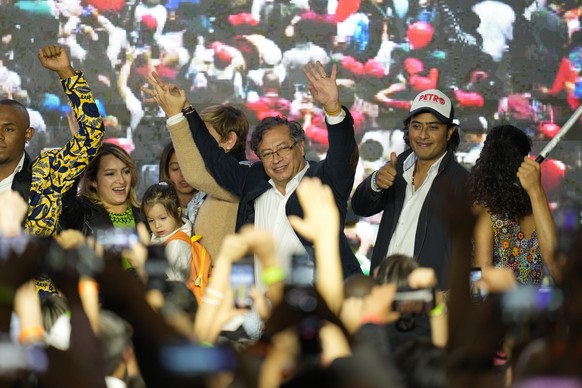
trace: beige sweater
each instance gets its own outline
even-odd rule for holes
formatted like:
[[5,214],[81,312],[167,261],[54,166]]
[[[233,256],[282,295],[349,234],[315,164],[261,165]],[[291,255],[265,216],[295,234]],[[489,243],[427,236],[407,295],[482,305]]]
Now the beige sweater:
[[191,186],[200,191],[207,193],[207,197],[199,209],[194,225],[194,233],[202,236],[201,242],[210,254],[214,264],[215,264],[222,241],[226,235],[234,233],[236,222],[239,198],[220,186],[206,169],[202,158],[192,137],[187,119],[167,127],[173,143],[178,161],[184,178]]

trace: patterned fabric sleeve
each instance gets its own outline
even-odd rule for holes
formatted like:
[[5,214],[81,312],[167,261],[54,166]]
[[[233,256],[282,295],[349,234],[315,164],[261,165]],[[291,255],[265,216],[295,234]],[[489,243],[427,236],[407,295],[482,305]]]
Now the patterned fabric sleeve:
[[62,85],[79,124],[80,130],[71,140],[60,149],[43,152],[34,162],[32,168],[32,180],[29,201],[29,211],[25,225],[26,232],[32,235],[47,236],[55,234],[58,220],[61,213],[61,198],[64,193],[73,186],[75,179],[82,174],[86,167],[96,154],[103,142],[104,134],[103,122],[92,94],[82,72],[78,72],[75,76],[61,81]]

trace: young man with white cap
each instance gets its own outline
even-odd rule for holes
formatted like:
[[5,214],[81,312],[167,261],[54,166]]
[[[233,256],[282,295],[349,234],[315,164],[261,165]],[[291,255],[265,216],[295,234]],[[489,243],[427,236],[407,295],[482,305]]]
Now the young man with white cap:
[[454,153],[460,141],[459,131],[454,123],[454,109],[450,99],[439,90],[431,89],[422,92],[415,97],[408,116],[404,121],[404,141],[411,148],[398,155],[392,152],[390,161],[359,184],[352,198],[352,210],[359,216],[371,216],[383,211],[381,222],[372,257],[371,272],[387,255],[402,254],[418,258],[419,266],[435,268],[440,288],[444,290],[447,286],[447,276],[452,245],[444,212],[446,204],[455,198],[462,198],[466,190],[468,171],[456,161]]

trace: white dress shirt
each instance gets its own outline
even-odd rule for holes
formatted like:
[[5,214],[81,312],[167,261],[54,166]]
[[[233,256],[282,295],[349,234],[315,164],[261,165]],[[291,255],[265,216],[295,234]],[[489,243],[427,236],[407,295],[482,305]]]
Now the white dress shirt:
[[[273,180],[268,180],[272,187],[255,200],[255,220],[254,224],[257,229],[272,232],[274,236],[279,263],[288,274],[291,266],[291,255],[302,255],[306,254],[305,249],[288,220],[285,208],[287,201],[296,189],[309,167],[309,163],[307,161],[305,167],[294,177],[288,182],[284,195],[277,189]],[[256,275],[260,274],[260,265],[256,260],[255,265]],[[260,277],[257,275],[257,284],[260,284]]]
[[415,239],[420,213],[423,205],[438,172],[439,167],[442,160],[446,154],[446,151],[429,169],[427,176],[419,188],[415,191],[412,182],[413,174],[417,158],[415,153],[411,153],[404,162],[403,167],[404,168],[403,177],[407,184],[403,207],[398,222],[396,229],[393,234],[388,249],[387,255],[397,254],[401,254],[409,256],[414,256]]
[[2,180],[0,182],[0,192],[11,190],[12,185],[15,175],[22,170],[24,162],[25,156],[24,152],[21,158],[13,173]]

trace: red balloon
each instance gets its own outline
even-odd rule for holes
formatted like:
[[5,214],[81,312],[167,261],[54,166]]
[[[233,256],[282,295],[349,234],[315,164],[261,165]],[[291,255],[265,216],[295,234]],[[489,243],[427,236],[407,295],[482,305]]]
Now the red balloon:
[[121,12],[124,8],[126,4],[125,0],[87,0],[87,4],[93,6],[101,12]]
[[237,13],[239,14],[228,15],[228,20],[232,25],[236,26],[245,24],[248,25],[254,26],[258,24],[258,23],[253,17],[250,13]]
[[335,19],[336,23],[343,21],[353,14],[357,12],[360,6],[361,0],[339,0],[336,8]]
[[369,75],[373,77],[380,78],[384,77],[385,75],[384,67],[377,61],[373,59],[369,59],[365,64],[363,70],[364,74]]
[[557,160],[551,159],[546,159],[541,165],[541,179],[542,185],[546,192],[551,195],[554,192],[561,189],[562,184],[565,174],[565,164]]
[[550,122],[544,122],[540,123],[540,131],[546,136],[550,138],[552,138],[558,133],[561,128],[557,124]]
[[434,28],[428,23],[423,21],[419,21],[414,23],[410,25],[407,32],[407,36],[410,43],[413,49],[418,49],[422,48],[426,46],[432,41],[434,33]]
[[411,74],[417,74],[423,71],[424,71],[424,66],[422,61],[416,58],[410,57],[405,59],[404,63],[404,67],[407,73]]
[[327,128],[323,128],[316,125],[311,125],[305,128],[305,133],[307,138],[316,143],[322,145],[329,145],[328,137]]
[[154,16],[150,15],[144,15],[143,17],[142,15],[141,21],[145,27],[146,27],[150,30],[154,30],[156,29],[158,24],[157,21]]
[[476,92],[472,91],[465,91],[458,89],[454,93],[456,98],[462,106],[467,107],[484,107],[484,99],[482,95]]

